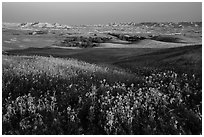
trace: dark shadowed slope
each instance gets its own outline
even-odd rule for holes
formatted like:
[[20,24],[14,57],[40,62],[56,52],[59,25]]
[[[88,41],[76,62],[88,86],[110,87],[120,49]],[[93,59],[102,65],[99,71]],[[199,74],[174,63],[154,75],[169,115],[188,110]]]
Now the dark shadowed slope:
[[165,68],[171,68],[175,69],[180,70],[183,72],[201,73],[202,71],[202,45],[197,45],[195,46],[190,46],[175,48],[165,49],[161,49],[152,53],[140,55],[138,56],[133,56],[129,57],[117,62],[113,63],[115,65],[126,68],[130,68],[129,69],[134,71],[135,68],[140,67],[160,68],[162,69]]
[[71,49],[51,48],[29,48],[27,49],[5,51],[8,53],[6,54],[19,55],[33,55],[50,56],[66,58],[73,58],[85,61],[90,63],[105,64],[111,64],[114,62],[123,60],[123,58],[127,58],[129,57],[136,56],[153,52],[159,49],[143,48],[116,48],[118,49],[112,48],[95,48],[75,49]]

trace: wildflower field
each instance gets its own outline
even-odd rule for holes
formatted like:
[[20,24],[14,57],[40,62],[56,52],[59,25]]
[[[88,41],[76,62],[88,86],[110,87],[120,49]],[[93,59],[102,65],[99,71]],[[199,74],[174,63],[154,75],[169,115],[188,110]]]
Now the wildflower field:
[[166,69],[157,69],[143,75],[134,74],[118,68],[112,68],[84,62],[73,59],[35,56],[14,56],[2,55],[2,130],[2,134],[57,134],[104,134],[102,135],[111,134],[147,134],[185,134],[202,134],[202,80],[196,74],[177,73],[176,70]]

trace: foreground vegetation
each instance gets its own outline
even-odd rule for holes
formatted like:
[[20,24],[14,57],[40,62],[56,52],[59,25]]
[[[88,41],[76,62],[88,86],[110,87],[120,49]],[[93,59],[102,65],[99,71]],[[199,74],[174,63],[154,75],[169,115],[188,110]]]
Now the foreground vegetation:
[[156,70],[139,77],[118,69],[103,67],[71,59],[62,59],[50,57],[31,56],[3,56],[2,97],[2,133],[5,134],[202,134],[202,91],[201,80],[195,75],[189,75],[184,73],[180,73],[170,70]]

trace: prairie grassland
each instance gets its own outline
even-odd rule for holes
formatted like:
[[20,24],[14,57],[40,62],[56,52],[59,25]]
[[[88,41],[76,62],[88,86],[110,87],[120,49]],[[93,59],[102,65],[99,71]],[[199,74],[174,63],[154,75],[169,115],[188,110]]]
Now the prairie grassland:
[[49,57],[31,56],[11,56],[3,55],[3,62],[2,67],[3,71],[2,80],[2,134],[202,134],[202,88],[200,80],[195,75],[179,74],[171,70],[155,71],[147,76],[138,77],[122,70],[105,67],[100,66],[72,59],[65,59]]
[[107,79],[108,76],[110,79],[115,76],[121,79],[118,77],[122,77],[121,80],[125,78],[128,79],[134,75],[130,74],[126,73],[128,72],[117,70],[111,69],[107,67],[101,67],[94,64],[87,63],[82,61],[79,61],[75,59],[66,59],[50,57],[32,56],[3,56],[3,68],[4,72],[8,71],[8,70],[18,75],[27,75],[31,74],[35,75],[40,74],[46,74],[47,76],[56,77],[69,78],[74,77],[80,75],[88,75],[86,76],[93,75],[98,75],[103,74],[100,76],[104,75]]

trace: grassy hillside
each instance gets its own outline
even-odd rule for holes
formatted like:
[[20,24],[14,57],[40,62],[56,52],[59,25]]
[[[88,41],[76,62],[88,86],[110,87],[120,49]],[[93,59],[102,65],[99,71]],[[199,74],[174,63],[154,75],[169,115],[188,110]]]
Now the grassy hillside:
[[136,68],[143,67],[147,67],[151,69],[155,69],[159,68],[163,69],[168,68],[180,71],[181,73],[185,72],[186,73],[196,74],[200,75],[202,71],[202,45],[195,45],[193,46],[187,46],[175,48],[159,49],[161,48],[99,48],[77,49],[70,49],[48,48],[30,48],[22,50],[15,50],[7,51],[7,54],[16,55],[35,55],[48,56],[52,55],[53,57],[72,58],[78,59],[84,61],[91,63],[110,65],[115,66],[115,65],[124,69],[128,69],[132,71],[132,72],[136,72]]
[[128,57],[124,59],[114,63],[113,64],[124,68],[128,68],[133,71],[140,67],[143,68],[145,67],[151,69],[172,69],[178,72],[184,73],[196,74],[201,76],[202,72],[202,45],[198,45],[194,46],[190,46],[174,48],[166,49],[161,49],[154,52],[141,55],[137,55]]
[[189,75],[184,73],[178,74],[171,70],[156,70],[148,75],[143,75],[139,77],[135,75],[118,68],[109,68],[71,59],[66,59],[50,57],[30,56],[11,56],[3,55],[2,66],[2,134],[81,134],[172,134],[202,134],[202,90],[199,78],[194,75]]
[[136,55],[140,55],[153,52],[154,51],[159,49],[141,48],[135,48],[131,49],[127,48],[116,48],[118,49],[112,48],[107,48],[109,49],[103,48],[97,48],[77,49],[70,49],[50,48],[27,48],[29,49],[19,50],[13,50],[7,51],[7,54],[16,55],[32,55],[49,56],[66,58],[66,57],[70,58],[74,58],[77,59],[91,63],[104,63],[109,64],[116,61],[120,61],[123,57],[124,58],[130,57]]
[[44,75],[44,74],[49,77],[50,77],[73,78],[79,75],[88,77],[95,76],[101,77],[101,79],[105,78],[109,80],[113,79],[124,80],[124,81],[128,79],[128,80],[134,77],[132,74],[129,74],[121,69],[115,69],[106,67],[96,66],[98,65],[88,63],[74,59],[67,59],[50,57],[30,56],[5,56],[7,55],[3,56],[3,68],[7,70],[7,68],[13,72],[14,73],[19,75],[23,74],[28,75],[32,73],[34,75]]

